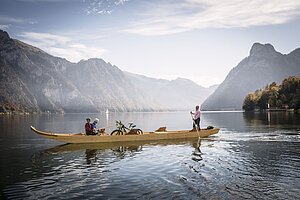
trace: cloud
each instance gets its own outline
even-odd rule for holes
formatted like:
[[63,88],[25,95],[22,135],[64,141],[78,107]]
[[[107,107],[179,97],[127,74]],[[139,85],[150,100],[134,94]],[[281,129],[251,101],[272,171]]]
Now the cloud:
[[46,33],[29,32],[25,32],[20,35],[21,36],[26,39],[30,39],[32,41],[37,42],[41,42],[48,46],[52,46],[60,44],[66,44],[66,43],[71,41],[71,38],[64,36],[57,35]]
[[27,23],[27,20],[19,18],[12,17],[0,16],[0,23],[15,24],[20,24]]
[[83,0],[84,3],[87,3],[88,6],[87,7],[85,10],[86,14],[90,15],[91,14],[111,14],[116,7],[125,4],[123,3],[130,1],[128,0]]
[[13,26],[23,24],[21,25],[28,24],[36,24],[37,22],[31,19],[26,19],[13,17],[1,16],[0,17],[0,28],[3,29],[9,28]]
[[97,48],[88,46],[84,44],[76,42],[74,37],[46,33],[28,32],[24,32],[18,36],[21,37],[23,41],[27,43],[40,48],[52,55],[64,58],[68,60],[73,62],[77,62],[82,59],[86,59],[98,57],[102,56],[106,51],[105,49]]
[[9,28],[10,25],[4,24],[6,25],[0,24],[0,29],[4,30]]
[[241,0],[192,0],[176,1],[174,0],[158,6],[154,4],[141,14],[142,19],[123,31],[136,34],[145,35],[161,35],[177,33],[198,29],[211,28],[227,28],[248,27],[269,25],[286,23],[300,16],[300,0],[274,0],[270,1],[264,0],[253,0],[249,1]]
[[18,1],[31,3],[44,2],[51,2],[49,3],[54,2],[65,2],[69,1],[70,2],[75,0],[18,0]]

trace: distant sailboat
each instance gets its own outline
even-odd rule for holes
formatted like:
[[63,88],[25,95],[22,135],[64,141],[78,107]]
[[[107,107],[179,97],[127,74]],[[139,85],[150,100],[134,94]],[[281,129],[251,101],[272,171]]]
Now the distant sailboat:
[[107,114],[109,114],[109,110],[107,108],[106,113]]

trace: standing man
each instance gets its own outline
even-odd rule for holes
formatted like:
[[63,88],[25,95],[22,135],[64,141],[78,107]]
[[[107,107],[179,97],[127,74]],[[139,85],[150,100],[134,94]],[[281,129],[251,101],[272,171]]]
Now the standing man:
[[199,109],[199,105],[198,105],[194,108],[196,109],[194,113],[192,111],[190,112],[193,116],[192,117],[194,122],[193,123],[193,130],[196,130],[197,127],[199,131],[200,129],[200,114],[201,114]]

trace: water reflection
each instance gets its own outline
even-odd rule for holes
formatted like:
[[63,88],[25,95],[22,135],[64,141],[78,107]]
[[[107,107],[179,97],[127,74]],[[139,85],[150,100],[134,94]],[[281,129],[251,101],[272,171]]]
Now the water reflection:
[[143,141],[123,142],[101,143],[96,143],[68,144],[58,145],[56,146],[42,151],[41,154],[45,155],[49,154],[64,153],[70,153],[76,151],[85,150],[89,149],[90,150],[107,150],[109,149],[118,152],[126,152],[131,151],[129,152],[142,151],[142,146],[158,146],[156,145],[163,146],[172,145],[189,144],[196,147],[194,148],[200,148],[201,141],[197,138],[189,138],[185,139],[174,139],[170,140],[150,141]]
[[243,119],[243,112],[206,112],[202,113],[202,125],[205,127],[209,125],[213,125],[212,126],[221,128],[223,130],[225,129],[229,131],[244,131],[245,129],[245,123]]
[[[97,144],[64,144],[35,153],[31,157],[31,166],[24,166],[23,173],[28,175],[22,175],[21,179],[11,186],[7,185],[3,191],[7,198],[15,198],[17,193],[21,199],[31,198],[34,196],[37,198],[60,198],[67,197],[57,188],[63,188],[67,192],[69,187],[79,189],[76,194],[82,197],[87,196],[91,196],[85,192],[90,191],[95,196],[93,183],[97,184],[96,188],[100,191],[103,191],[106,195],[123,192],[129,188],[118,185],[123,176],[129,176],[128,181],[136,181],[136,185],[144,179],[135,179],[134,174],[141,176],[153,176],[151,179],[157,176],[157,173],[163,175],[167,169],[165,168],[157,169],[158,165],[157,161],[167,164],[164,159],[159,158],[163,155],[169,155],[171,159],[173,154],[180,157],[186,153],[178,152],[178,148],[184,149],[189,146],[196,152],[200,153],[200,146],[197,139],[192,139],[186,140],[182,139],[176,140],[152,142],[144,142],[126,143],[121,145],[117,143]],[[83,183],[87,188],[84,190],[80,189],[80,184],[76,185],[75,183],[81,183],[86,179],[92,182]],[[107,184],[112,185],[110,190],[106,190]],[[167,162],[173,163],[177,162],[175,158]],[[114,189],[114,183],[119,189],[117,193]],[[156,163],[152,161],[151,157],[157,160]],[[168,150],[164,152],[158,152],[162,149]],[[187,155],[191,155],[193,151],[189,151]],[[143,189],[137,186],[136,189]],[[118,180],[116,184],[114,180]],[[156,170],[152,171],[154,167]],[[134,195],[133,193],[128,195]]]
[[97,158],[96,155],[97,149],[86,149],[85,154],[86,164],[89,164],[87,165],[94,163],[92,162],[96,162]]
[[193,145],[192,145],[194,148],[195,149],[192,154],[193,155],[192,160],[199,162],[200,161],[204,158],[202,158],[202,153],[200,148],[201,144],[201,140],[200,138],[196,141],[198,142],[193,143]]
[[[0,168],[2,180],[0,189],[4,199],[127,199],[266,199],[297,199],[299,195],[300,175],[300,139],[299,134],[300,122],[299,113],[211,113],[207,112],[202,115],[202,126],[212,125],[222,128],[220,132],[209,139],[199,140],[143,142],[108,144],[64,144],[43,138],[31,132],[28,126],[37,124],[44,130],[50,130],[58,132],[77,132],[83,128],[83,120],[87,115],[78,115],[22,116],[0,117],[0,123],[3,127],[0,132],[1,139],[0,156],[2,162]],[[108,118],[101,114],[89,114],[88,117],[100,117],[99,127],[114,123],[115,119],[119,119],[125,122],[132,121],[146,130],[153,130],[165,124],[169,130],[191,128],[189,114],[179,113],[138,113],[124,114],[110,113]],[[15,129],[11,128],[13,123]]]
[[246,125],[249,126],[258,126],[267,125],[270,127],[274,126],[291,127],[297,127],[299,128],[300,119],[300,115],[299,113],[289,112],[246,112],[242,114]]

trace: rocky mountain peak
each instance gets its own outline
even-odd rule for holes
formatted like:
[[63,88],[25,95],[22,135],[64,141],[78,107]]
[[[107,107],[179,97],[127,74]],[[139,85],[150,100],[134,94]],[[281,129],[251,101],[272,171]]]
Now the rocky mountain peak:
[[271,44],[266,44],[254,43],[250,51],[250,57],[270,57],[277,56],[279,54]]
[[4,48],[5,44],[9,43],[11,40],[12,42],[12,40],[7,32],[0,29],[0,49]]
[[107,64],[106,63],[103,59],[99,58],[90,58],[86,60],[83,60],[79,61],[83,63],[86,62],[99,63],[103,64],[103,63]]
[[254,43],[250,51],[250,56],[244,59],[234,68],[230,72],[226,78],[209,98],[208,97],[202,105],[201,109],[206,110],[241,110],[244,99],[247,94],[260,88],[264,88],[268,84],[275,82],[280,83],[284,78],[291,76],[300,76],[300,49],[296,49],[288,55],[284,55],[276,51],[271,44],[264,44]]
[[6,40],[10,39],[9,34],[7,32],[0,29],[0,40]]

